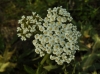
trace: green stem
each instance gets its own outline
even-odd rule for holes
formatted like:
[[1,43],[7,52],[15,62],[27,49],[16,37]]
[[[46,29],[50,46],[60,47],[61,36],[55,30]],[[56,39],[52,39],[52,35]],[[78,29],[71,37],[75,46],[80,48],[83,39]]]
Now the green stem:
[[62,69],[63,69],[64,74],[68,74],[66,70],[66,65],[64,64]]
[[49,54],[46,54],[40,63],[42,65],[43,65],[45,61],[46,61],[49,56]]
[[39,67],[37,69],[36,74],[41,74],[39,72],[41,69],[44,63],[47,59],[49,56],[49,54],[46,54],[40,63]]
[[76,64],[75,63],[74,68],[72,72],[72,74],[76,74],[75,73]]

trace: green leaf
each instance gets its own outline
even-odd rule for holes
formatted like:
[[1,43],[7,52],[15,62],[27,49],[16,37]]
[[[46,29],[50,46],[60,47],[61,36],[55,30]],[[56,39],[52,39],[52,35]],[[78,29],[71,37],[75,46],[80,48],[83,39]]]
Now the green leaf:
[[95,71],[91,74],[97,74],[97,72]]
[[86,58],[85,59],[85,60],[82,67],[84,71],[92,65],[97,56],[97,55],[93,53],[91,54]]
[[52,71],[50,70],[55,69],[59,67],[56,65],[50,65],[48,66],[47,66],[42,67],[48,71]]
[[10,65],[10,62],[2,63],[0,61],[0,72],[4,72],[6,68]]
[[80,47],[80,51],[89,51],[89,48],[84,45],[80,43],[79,45]]
[[95,34],[93,37],[93,39],[95,42],[93,46],[93,51],[96,51],[99,47],[100,49],[100,39],[98,35],[99,34]]
[[24,70],[29,74],[35,74],[35,72],[31,67],[24,65]]

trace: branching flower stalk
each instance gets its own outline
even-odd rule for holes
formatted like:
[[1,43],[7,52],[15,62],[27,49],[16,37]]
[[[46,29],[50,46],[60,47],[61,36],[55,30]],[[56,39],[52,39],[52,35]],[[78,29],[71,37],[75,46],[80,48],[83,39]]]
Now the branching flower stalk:
[[48,59],[49,55],[50,54],[46,54],[42,60],[41,61],[39,66],[36,71],[36,74],[39,74],[42,67],[46,60]]
[[35,12],[34,11],[32,16],[26,16],[28,17],[22,16],[22,19],[19,20],[19,24],[22,24],[20,25],[22,26],[17,28],[18,36],[19,37],[21,37],[21,40],[24,41],[28,38],[30,38],[31,35],[32,37],[32,32],[33,34],[36,30],[36,26],[37,26],[39,30],[41,33],[42,34],[38,33],[34,36],[35,38],[32,42],[35,47],[35,52],[41,56],[39,57],[42,57],[46,55],[47,54],[51,57],[48,57],[52,60],[54,60],[58,65],[62,65],[66,62],[69,63],[73,60],[75,56],[74,55],[77,49],[78,50],[79,50],[79,46],[77,45],[78,41],[77,42],[78,38],[82,35],[81,34],[78,30],[77,32],[77,27],[71,23],[73,19],[70,14],[70,13],[66,11],[67,10],[61,7],[55,7],[52,9],[50,8],[46,11],[48,12],[46,17],[43,20],[38,14],[37,16]]

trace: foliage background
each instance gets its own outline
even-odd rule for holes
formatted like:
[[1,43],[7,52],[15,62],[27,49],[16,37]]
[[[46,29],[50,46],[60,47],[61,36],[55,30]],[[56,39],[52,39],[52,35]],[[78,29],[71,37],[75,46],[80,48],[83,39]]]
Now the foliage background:
[[[100,51],[100,10],[100,0],[0,0],[0,71],[4,71],[2,72],[0,72],[0,74],[34,74],[42,58],[35,54],[34,50],[34,46],[33,46],[31,41],[35,38],[33,37],[32,37],[25,42],[22,42],[17,36],[16,28],[20,25],[17,23],[18,19],[20,19],[22,15],[31,15],[32,10],[33,11],[36,12],[42,16],[43,17],[45,17],[47,12],[46,10],[49,8],[52,8],[58,6],[62,6],[62,7],[67,9],[68,12],[70,12],[74,20],[73,19],[73,23],[78,27],[78,30],[80,30],[82,34],[82,35],[79,41],[80,49],[80,51],[77,51],[75,60],[70,64],[65,66],[65,70],[63,70],[63,68],[64,66],[60,66],[57,68],[53,69],[53,67],[44,69],[43,67],[43,72],[39,74],[59,74],[57,73],[64,74],[100,74]],[[9,64],[5,66],[8,62]],[[44,66],[47,65],[46,63]],[[66,72],[63,71],[67,70],[66,71]],[[48,70],[49,68],[49,72]]]

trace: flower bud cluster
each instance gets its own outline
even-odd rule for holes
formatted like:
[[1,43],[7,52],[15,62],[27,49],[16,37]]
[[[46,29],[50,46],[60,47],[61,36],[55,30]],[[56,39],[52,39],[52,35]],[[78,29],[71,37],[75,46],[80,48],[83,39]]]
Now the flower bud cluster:
[[17,27],[17,29],[18,35],[17,33],[18,37],[21,37],[21,40],[24,41],[28,38],[29,38],[33,35],[31,34],[37,30],[35,28],[36,26],[41,24],[42,19],[39,15],[34,12],[32,12],[32,16],[25,16],[23,15],[19,21],[18,19],[18,24],[22,25],[19,27]]
[[39,29],[43,34],[36,34],[35,36],[35,40],[32,41],[35,47],[35,51],[38,55],[39,53],[41,57],[45,55],[46,54],[50,54],[50,58],[51,60],[55,60],[55,61],[58,65],[62,65],[65,62],[70,63],[72,59],[73,60],[74,59],[74,55],[77,49],[78,50],[79,50],[79,46],[77,45],[77,41],[78,39],[81,35],[79,31],[77,31],[77,27],[75,26],[71,23],[72,19],[72,17],[71,17],[69,12],[65,11],[67,10],[61,7],[55,7],[52,9],[50,8],[47,10],[48,12],[47,16],[44,18],[43,23],[44,24],[38,25]]

